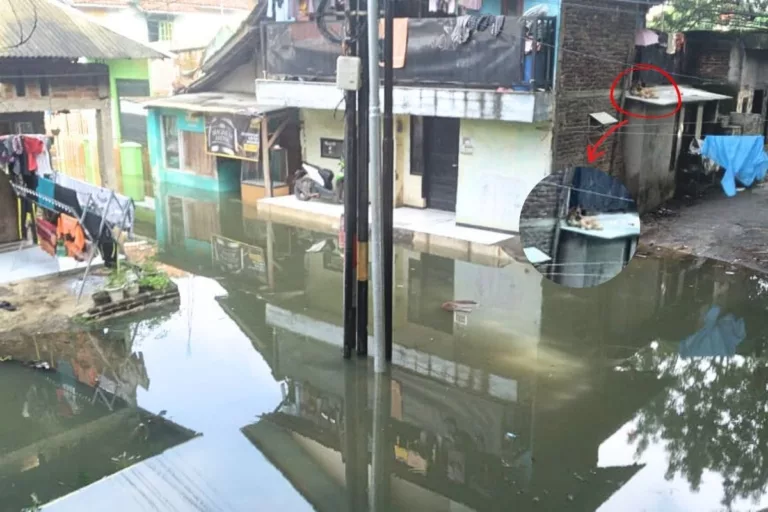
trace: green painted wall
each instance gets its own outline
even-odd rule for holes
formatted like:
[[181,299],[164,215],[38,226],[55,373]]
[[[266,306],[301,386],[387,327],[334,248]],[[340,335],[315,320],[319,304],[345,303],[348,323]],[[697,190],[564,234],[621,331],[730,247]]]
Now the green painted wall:
[[109,71],[111,107],[112,109],[113,136],[118,142],[122,142],[120,130],[119,112],[119,98],[117,94],[116,83],[116,79],[130,79],[149,80],[150,76],[149,71],[149,63],[147,59],[119,59],[106,61]]

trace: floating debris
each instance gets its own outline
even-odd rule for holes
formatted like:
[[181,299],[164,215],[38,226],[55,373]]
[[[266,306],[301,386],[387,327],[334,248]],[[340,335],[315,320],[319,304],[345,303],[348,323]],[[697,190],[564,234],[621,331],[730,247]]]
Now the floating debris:
[[470,312],[474,310],[478,305],[477,301],[469,300],[454,300],[452,301],[448,301],[442,304],[441,308],[446,311],[453,312],[457,311],[460,312]]

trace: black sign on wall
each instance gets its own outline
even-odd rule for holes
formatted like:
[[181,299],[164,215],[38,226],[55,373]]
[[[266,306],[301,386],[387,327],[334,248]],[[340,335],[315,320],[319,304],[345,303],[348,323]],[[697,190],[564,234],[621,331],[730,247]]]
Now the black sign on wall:
[[343,150],[344,142],[343,140],[326,138],[320,138],[320,149],[321,157],[326,158],[339,159],[343,159]]

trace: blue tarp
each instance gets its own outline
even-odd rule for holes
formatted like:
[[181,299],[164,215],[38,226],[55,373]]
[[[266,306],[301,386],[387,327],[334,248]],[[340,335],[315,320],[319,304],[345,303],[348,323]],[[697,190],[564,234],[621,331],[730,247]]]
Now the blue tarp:
[[764,179],[768,170],[768,157],[764,150],[764,136],[716,136],[710,135],[705,138],[702,147],[702,156],[709,158],[725,169],[725,173],[721,181],[721,185],[726,195],[730,198],[736,194],[736,181],[747,187],[751,186],[755,181],[760,181]]
[[704,327],[695,334],[682,341],[679,348],[679,353],[683,358],[700,357],[715,357],[722,356],[729,357],[735,355],[737,346],[746,338],[745,323],[743,319],[738,319],[729,313],[720,317],[721,309],[714,305],[706,314]]

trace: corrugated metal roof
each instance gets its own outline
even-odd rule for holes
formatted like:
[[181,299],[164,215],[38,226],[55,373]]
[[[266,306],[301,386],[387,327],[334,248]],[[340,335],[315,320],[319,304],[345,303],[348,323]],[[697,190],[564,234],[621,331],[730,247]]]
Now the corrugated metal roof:
[[198,12],[202,10],[220,9],[250,11],[252,7],[250,0],[147,0],[140,0],[138,5],[141,10],[148,12],[157,12],[180,13]]
[[154,58],[164,58],[164,55],[143,44],[116,33],[98,23],[76,9],[52,0],[0,0],[0,57],[11,58],[36,58],[34,57],[76,59],[82,57],[91,59]]
[[284,110],[284,107],[264,106],[258,104],[254,95],[250,95],[234,93],[208,92],[203,92],[178,95],[154,99],[144,104],[144,108],[167,108],[183,110],[194,112],[223,113],[256,116],[263,114]]

